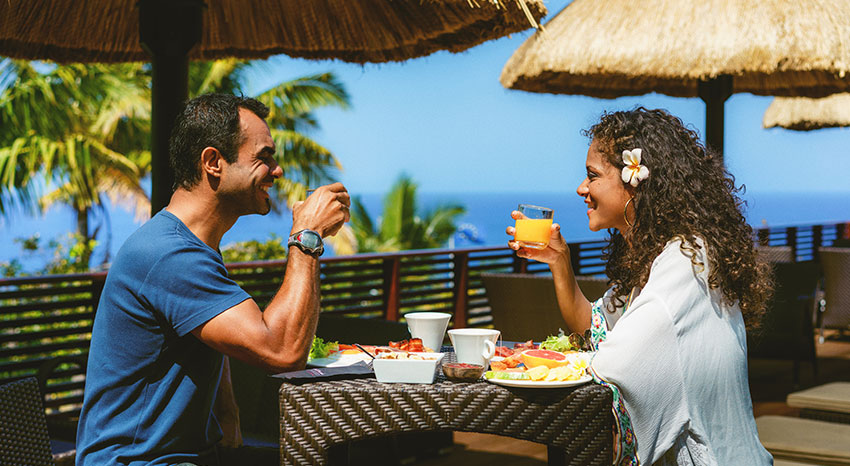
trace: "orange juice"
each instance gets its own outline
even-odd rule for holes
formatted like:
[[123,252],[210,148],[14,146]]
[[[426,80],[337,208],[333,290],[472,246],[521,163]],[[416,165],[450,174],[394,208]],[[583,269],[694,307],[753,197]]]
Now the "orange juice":
[[550,219],[520,219],[516,220],[516,230],[515,239],[520,242],[522,246],[535,249],[543,249],[547,247],[551,233],[551,226],[554,220]]

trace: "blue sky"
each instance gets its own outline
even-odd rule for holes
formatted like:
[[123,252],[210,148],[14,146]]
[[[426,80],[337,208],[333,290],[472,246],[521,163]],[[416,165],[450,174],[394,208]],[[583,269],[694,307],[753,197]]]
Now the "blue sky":
[[[579,133],[596,121],[604,110],[628,109],[638,105],[667,109],[704,134],[704,105],[701,100],[650,95],[607,100],[576,96],[531,93],[503,88],[497,79],[511,54],[531,35],[530,31],[486,43],[459,54],[443,52],[401,63],[356,65],[330,61],[310,61],[279,56],[254,64],[247,92],[260,92],[279,82],[308,74],[335,71],[350,93],[352,106],[349,110],[324,109],[317,112],[322,129],[312,136],[336,154],[345,167],[338,177],[353,195],[385,193],[403,171],[413,177],[423,193],[558,193],[578,204],[575,188],[584,177],[584,162],[588,141]],[[761,128],[762,115],[773,98],[738,94],[726,101],[726,163],[740,184],[745,184],[755,203],[774,224],[844,220],[850,217],[850,204],[842,201],[846,194],[850,200],[850,133],[850,129],[829,129],[807,132]],[[68,209],[55,209],[48,215],[30,218],[21,214],[0,218],[0,244],[9,245],[12,239],[39,232],[46,241],[74,227],[73,216]],[[226,242],[249,239],[267,239],[269,232],[289,231],[277,219],[252,217],[241,220],[236,226],[254,236],[231,235]],[[110,219],[113,252],[137,226],[131,215],[118,209]],[[0,261],[19,255],[18,245],[0,250]],[[552,18],[568,0],[546,1]],[[451,196],[452,201],[464,203],[474,197]],[[506,212],[491,212],[492,206],[483,208],[487,214],[507,216]],[[792,195],[758,197],[762,193],[788,193]],[[584,216],[580,205],[576,215]],[[558,215],[573,214],[567,209]],[[498,230],[490,238],[501,236]]]
[[[385,192],[400,173],[407,172],[426,192],[572,191],[583,177],[587,140],[579,132],[593,123],[604,110],[625,109],[640,105],[667,109],[704,134],[704,103],[698,99],[675,98],[655,94],[609,100],[575,96],[530,93],[502,88],[498,78],[510,55],[531,35],[530,31],[480,45],[460,54],[443,52],[401,63],[356,65],[329,61],[316,62],[279,56],[256,64],[249,91],[258,92],[279,81],[312,73],[332,71],[338,75],[351,95],[351,110],[326,109],[318,112],[322,130],[312,136],[336,154],[345,168],[338,178],[354,193]],[[802,192],[837,191],[850,193],[848,145],[850,141],[849,129],[827,129],[810,132],[797,132],[781,129],[764,130],[761,126],[762,117],[772,98],[736,93],[726,103],[725,162],[740,183],[757,192]],[[546,1],[550,18],[563,8],[567,1]]]

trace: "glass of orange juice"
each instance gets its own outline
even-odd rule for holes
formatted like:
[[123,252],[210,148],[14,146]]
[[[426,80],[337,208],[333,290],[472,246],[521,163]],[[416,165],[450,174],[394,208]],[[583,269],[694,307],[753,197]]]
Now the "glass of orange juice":
[[522,247],[537,249],[545,249],[548,245],[551,233],[551,226],[553,222],[553,209],[527,204],[520,204],[517,209],[524,217],[516,220],[515,230],[515,240],[519,242]]

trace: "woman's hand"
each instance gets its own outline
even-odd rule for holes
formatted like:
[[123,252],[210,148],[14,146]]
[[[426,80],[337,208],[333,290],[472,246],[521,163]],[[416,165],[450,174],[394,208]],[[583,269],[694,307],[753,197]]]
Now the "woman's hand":
[[[516,251],[517,256],[522,258],[531,259],[548,264],[552,264],[564,260],[569,265],[569,250],[565,241],[560,233],[560,224],[553,223],[550,230],[550,239],[547,247],[541,250],[523,247],[515,239],[508,242],[509,247]],[[515,227],[509,225],[506,229],[506,233],[515,238],[516,232]],[[523,214],[518,211],[512,211],[511,217],[516,220],[524,218]]]

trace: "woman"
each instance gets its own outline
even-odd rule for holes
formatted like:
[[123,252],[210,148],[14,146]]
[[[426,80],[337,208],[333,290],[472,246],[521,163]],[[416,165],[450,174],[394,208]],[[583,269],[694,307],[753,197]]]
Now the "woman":
[[[590,367],[596,381],[613,388],[619,430],[617,454],[621,464],[768,465],[773,461],[758,439],[748,387],[745,328],[755,328],[771,290],[766,267],[756,262],[751,229],[744,220],[733,179],[724,169],[720,160],[705,149],[694,131],[687,129],[679,119],[662,110],[636,109],[632,111],[608,113],[585,133],[592,139],[586,161],[587,176],[576,192],[585,199],[590,230],[609,229],[610,238],[605,252],[606,270],[611,287],[603,298],[592,304],[581,293],[570,265],[569,251],[556,223],[552,227],[551,241],[545,250],[524,249],[515,240],[508,243],[520,256],[550,264],[561,313],[572,332],[583,332],[590,327],[597,352]],[[509,226],[506,233],[513,236],[516,230]]]

